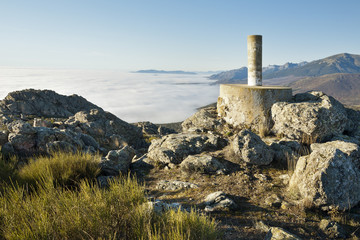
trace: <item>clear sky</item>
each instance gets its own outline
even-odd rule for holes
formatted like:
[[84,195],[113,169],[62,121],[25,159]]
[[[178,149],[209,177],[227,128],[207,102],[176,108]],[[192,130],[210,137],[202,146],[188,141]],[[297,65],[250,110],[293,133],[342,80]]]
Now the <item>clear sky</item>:
[[134,70],[145,69],[186,70],[227,70],[241,67],[247,65],[246,46],[246,35],[259,34],[263,35],[263,65],[313,60],[344,52],[360,54],[360,0],[256,0],[81,0],[0,0],[0,66],[23,67],[70,68]]

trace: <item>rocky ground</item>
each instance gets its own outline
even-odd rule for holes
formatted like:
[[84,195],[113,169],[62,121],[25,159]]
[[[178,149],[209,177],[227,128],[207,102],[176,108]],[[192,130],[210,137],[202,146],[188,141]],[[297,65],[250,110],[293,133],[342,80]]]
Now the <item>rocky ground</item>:
[[2,153],[7,156],[16,154],[22,162],[34,155],[49,154],[56,150],[98,152],[103,155],[100,165],[102,171],[98,179],[99,185],[106,186],[108,179],[131,170],[146,186],[147,194],[158,212],[165,208],[180,208],[185,211],[195,208],[200,212],[214,217],[223,231],[225,239],[360,239],[360,149],[359,112],[344,106],[331,97],[317,91],[294,96],[292,102],[276,103],[272,108],[272,127],[270,132],[259,133],[246,129],[236,129],[217,117],[216,107],[209,106],[200,110],[182,123],[167,125],[158,125],[148,122],[129,124],[78,96],[63,96],[51,91],[25,90],[11,93],[0,103],[0,142]]

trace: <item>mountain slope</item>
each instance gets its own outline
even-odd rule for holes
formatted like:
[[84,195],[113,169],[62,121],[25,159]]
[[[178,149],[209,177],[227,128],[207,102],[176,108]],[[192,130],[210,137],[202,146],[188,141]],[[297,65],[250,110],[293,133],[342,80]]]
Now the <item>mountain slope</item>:
[[312,90],[320,90],[342,102],[343,104],[352,105],[360,105],[360,74],[340,73],[336,73],[334,74],[330,74],[317,77],[307,77],[299,80],[288,85],[293,88],[294,93],[304,92]]
[[299,67],[291,68],[286,69],[272,73],[263,75],[264,79],[278,78],[292,75],[293,76],[319,76],[328,74],[339,73],[360,73],[360,55],[349,54],[347,53],[343,53],[335,55],[322,59],[314,61]]
[[[296,64],[292,63],[287,63],[283,65],[272,65],[263,68],[263,79],[277,79],[289,77],[295,78],[311,76],[312,77],[324,75],[328,74],[341,73],[360,73],[360,55],[351,54],[345,53],[335,55],[322,59],[314,61],[308,63],[304,62]],[[231,83],[240,82],[237,80],[246,80],[247,76],[247,67],[242,68],[224,72],[214,75],[210,76],[210,79],[219,80],[215,83]]]
[[223,72],[216,74],[210,76],[209,79],[214,80],[218,80],[214,83],[240,83],[240,80],[245,80],[247,77],[247,72],[248,74],[247,67],[243,67],[241,68]]

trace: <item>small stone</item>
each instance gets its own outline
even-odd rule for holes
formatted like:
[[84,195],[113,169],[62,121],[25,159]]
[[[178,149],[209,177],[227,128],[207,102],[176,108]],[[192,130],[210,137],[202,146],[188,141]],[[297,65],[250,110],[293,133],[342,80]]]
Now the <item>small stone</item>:
[[319,228],[324,231],[324,232],[328,237],[333,238],[346,238],[346,235],[344,230],[339,223],[335,222],[336,221],[331,221],[327,219],[322,219],[319,224]]
[[238,208],[237,207],[236,203],[231,199],[227,197],[227,196],[224,192],[220,191],[209,194],[205,199],[204,202],[206,206],[204,210],[207,212],[218,211],[228,211],[234,209]]
[[291,233],[279,227],[271,227],[267,234],[266,235],[264,239],[265,240],[301,240],[301,238],[300,238],[294,234]]
[[265,200],[265,204],[266,204],[272,207],[279,208],[281,207],[282,200],[275,194],[272,194],[272,195],[266,198]]
[[160,190],[169,190],[173,191],[181,189],[191,189],[198,188],[198,185],[188,182],[179,181],[175,180],[175,181],[162,180],[158,182],[156,188]]
[[270,229],[270,227],[266,225],[263,221],[259,220],[261,221],[256,221],[254,227],[256,227],[254,228],[263,232],[268,232]]
[[266,181],[269,179],[263,174],[254,174],[254,177],[260,180],[261,181]]
[[235,137],[232,143],[235,155],[241,158],[246,162],[251,164],[260,165],[267,165],[271,163],[273,159],[274,154],[272,150],[263,142],[259,136],[249,130],[244,129]]

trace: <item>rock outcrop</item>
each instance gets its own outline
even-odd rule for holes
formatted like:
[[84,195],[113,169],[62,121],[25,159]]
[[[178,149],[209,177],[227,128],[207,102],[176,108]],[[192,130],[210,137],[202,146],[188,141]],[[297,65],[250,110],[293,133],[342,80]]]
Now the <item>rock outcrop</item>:
[[263,142],[259,136],[249,130],[246,129],[241,131],[238,135],[236,135],[232,143],[233,149],[236,156],[240,158],[246,162],[251,164],[262,165],[267,165],[271,163],[273,159],[274,155],[273,151]]
[[351,208],[360,202],[360,172],[358,167],[359,163],[359,146],[353,143],[338,141],[334,141],[321,144],[311,144],[312,151],[310,155],[300,157],[297,163],[296,168],[289,184],[289,190],[296,192],[300,195],[302,199],[313,206],[325,209],[331,209],[338,208],[342,210]]
[[87,134],[91,136],[98,141],[101,146],[110,149],[118,149],[128,145],[134,146],[136,148],[144,147],[144,143],[142,135],[141,129],[133,125],[129,124],[110,113],[97,109],[92,109],[89,111],[81,111],[70,117],[65,123],[70,128],[79,130],[83,133]]
[[4,100],[0,101],[0,110],[2,114],[7,115],[32,115],[34,116],[52,118],[50,117],[59,118],[67,118],[71,116],[80,111],[88,111],[91,109],[101,109],[101,108],[89,102],[84,98],[75,94],[70,96],[66,96],[58,94],[56,92],[49,90],[40,90],[29,89],[25,90],[12,92],[7,95]]
[[121,173],[125,173],[127,172],[129,168],[133,158],[135,155],[135,150],[128,146],[126,146],[119,150],[113,150],[109,151],[106,157],[102,158],[100,165],[102,173],[105,175],[115,176],[120,174]]
[[15,154],[25,156],[48,153],[46,154],[51,154],[53,151],[60,150],[80,151],[95,152],[99,150],[99,146],[95,140],[90,136],[67,129],[63,129],[40,127],[33,127],[28,123],[21,120],[16,120],[7,125],[9,132],[5,149],[1,151],[6,154]]
[[221,127],[221,120],[217,119],[216,107],[209,107],[207,108],[201,109],[190,117],[185,120],[182,124],[182,127],[183,131],[187,131],[204,132],[219,130]]
[[294,95],[295,102],[291,103],[287,102],[278,102],[273,105],[271,109],[272,117],[274,124],[273,129],[274,133],[280,136],[284,136],[290,139],[301,141],[306,143],[321,142],[331,139],[334,135],[342,134],[345,131],[349,131],[353,130],[354,124],[347,116],[347,112],[343,105],[333,98],[321,92],[317,92],[312,92]]
[[224,174],[224,172],[226,172],[225,166],[217,159],[209,155],[190,155],[192,156],[188,156],[185,160],[184,159],[180,165],[181,170],[184,172],[188,173],[192,173],[196,172],[208,174]]
[[204,200],[205,207],[205,211],[207,212],[220,211],[226,211],[233,210],[237,208],[237,204],[231,199],[223,192],[221,191],[217,191],[219,192],[214,192],[206,196]]
[[224,139],[218,136],[211,134],[179,133],[181,134],[171,134],[159,139],[152,142],[149,148],[148,154],[147,156],[157,162],[164,165],[175,164],[180,164],[188,155],[192,155],[199,154],[205,151],[212,151],[220,149],[224,147],[228,143]]
[[283,239],[290,240],[301,240],[301,238],[300,238],[294,234],[291,233],[279,227],[271,227],[267,234],[266,235],[264,240],[285,240]]
[[49,90],[36,90],[30,89],[9,93],[4,100],[0,101],[0,115],[3,128],[8,129],[0,133],[0,144],[6,146],[1,149],[6,155],[11,154],[26,156],[47,153],[56,150],[63,150],[95,152],[98,151],[105,153],[110,150],[120,149],[128,145],[138,149],[146,146],[141,129],[131,124],[126,123],[112,114],[104,111],[99,107],[76,95],[68,96],[61,95]]

